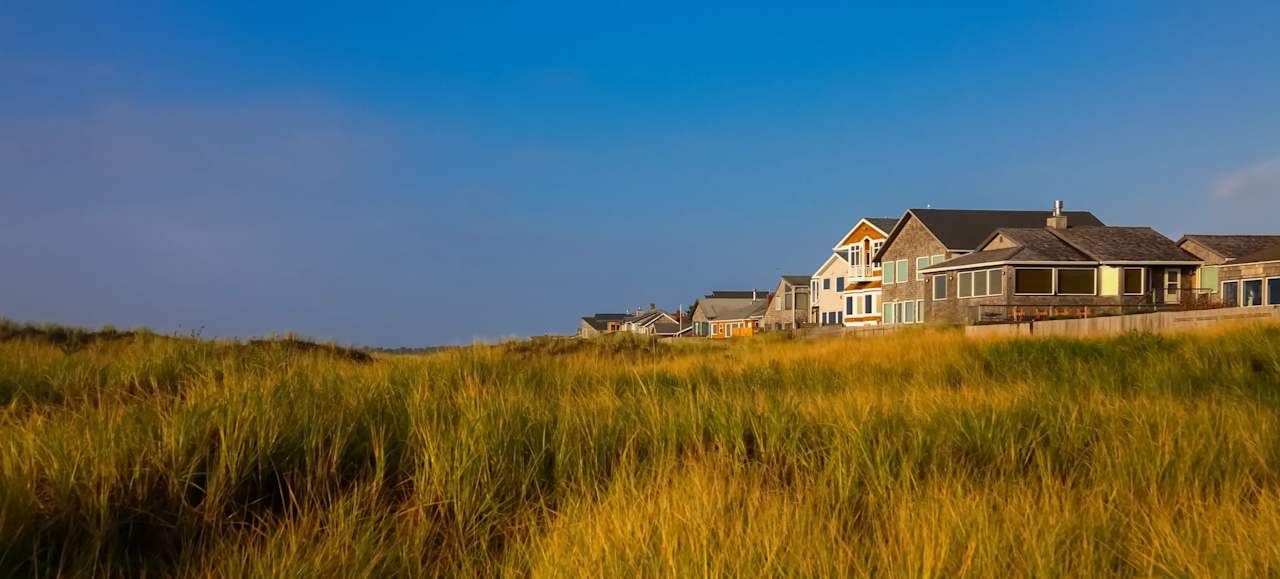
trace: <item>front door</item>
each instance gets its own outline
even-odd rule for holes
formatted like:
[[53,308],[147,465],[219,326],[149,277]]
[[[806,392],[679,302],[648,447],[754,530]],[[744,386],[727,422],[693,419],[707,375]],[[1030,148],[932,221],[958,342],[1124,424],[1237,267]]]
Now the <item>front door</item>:
[[1164,302],[1172,304],[1179,303],[1180,290],[1181,284],[1181,271],[1177,269],[1165,269],[1165,281]]

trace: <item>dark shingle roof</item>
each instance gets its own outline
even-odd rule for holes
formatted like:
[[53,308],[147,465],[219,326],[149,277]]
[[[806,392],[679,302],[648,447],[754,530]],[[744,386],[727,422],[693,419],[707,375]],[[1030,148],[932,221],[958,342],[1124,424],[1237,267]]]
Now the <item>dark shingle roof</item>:
[[740,298],[708,297],[698,301],[694,308],[702,311],[708,320],[737,320],[763,316],[768,305],[767,292],[759,295],[760,299]]
[[1243,263],[1263,262],[1272,261],[1280,261],[1280,242],[1234,260],[1224,265],[1233,265]]
[[598,313],[591,316],[587,316],[582,318],[588,325],[597,330],[607,330],[607,326],[608,322],[621,322],[626,320],[632,316],[630,314],[606,313]]
[[1225,259],[1230,260],[1237,259],[1252,253],[1266,249],[1280,243],[1280,235],[1218,235],[1190,234],[1184,236],[1178,241],[1178,245],[1187,240],[1195,241]]
[[1160,262],[1181,261],[1200,262],[1200,259],[1180,248],[1171,240],[1148,227],[1071,227],[1065,230],[1048,230],[1077,249],[1102,262],[1125,261],[1155,261]]
[[[1052,211],[975,210],[933,209],[912,209],[911,212],[950,250],[974,250],[997,228],[1039,228],[1045,226],[1047,218],[1052,217]],[[1082,211],[1064,212],[1070,227],[1092,225],[1097,227],[1104,224],[1091,213]]]
[[899,220],[898,218],[866,218],[866,220],[879,229],[885,232],[886,235],[893,230]]
[[1162,262],[1199,262],[1199,259],[1175,245],[1172,241],[1148,227],[1080,226],[1064,230],[1048,228],[1004,228],[996,230],[983,245],[1001,235],[1018,245],[1014,247],[974,252],[936,264],[929,269],[950,269],[994,262]]
[[811,277],[806,275],[782,275],[781,279],[792,285],[808,287]]

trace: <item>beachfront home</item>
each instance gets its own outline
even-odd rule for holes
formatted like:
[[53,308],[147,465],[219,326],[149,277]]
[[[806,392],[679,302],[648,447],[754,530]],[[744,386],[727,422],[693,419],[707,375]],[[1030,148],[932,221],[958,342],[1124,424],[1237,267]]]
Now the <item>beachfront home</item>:
[[832,253],[815,272],[810,279],[810,294],[813,298],[810,303],[810,323],[816,325],[842,325],[843,309],[843,296],[848,277],[849,266],[845,256],[838,253]]
[[886,238],[897,222],[897,218],[863,218],[851,228],[832,250],[847,264],[846,278],[840,293],[839,306],[842,310],[839,317],[842,324],[850,327],[879,324],[881,320],[879,307],[882,284],[882,267],[871,258],[881,249]]
[[625,313],[598,313],[591,316],[581,317],[576,336],[582,338],[590,338],[603,334],[621,331],[624,324],[632,315]]
[[999,228],[987,237],[975,251],[919,269],[929,288],[926,319],[946,323],[1000,322],[1068,317],[1085,317],[1153,310],[1185,303],[1193,298],[1192,275],[1202,261],[1149,227],[1073,226],[1068,218],[1049,217],[1047,226],[1032,228]]
[[1266,305],[1271,306],[1280,305],[1280,242],[1217,266],[1217,275],[1219,279],[1220,300],[1223,305],[1230,306],[1250,307]]
[[763,329],[770,331],[796,329],[805,325],[808,321],[809,311],[810,277],[802,275],[783,275],[771,297],[762,321]]
[[[917,208],[908,210],[898,221],[872,260],[883,265],[880,309],[884,324],[921,323],[931,319],[931,287],[922,270],[950,259],[974,252],[990,237],[992,232],[1001,227],[1025,228],[1044,227],[1050,219],[1061,220],[1074,226],[1099,226],[1103,223],[1089,212],[984,210],[968,210]],[[943,317],[955,319],[954,311]]]
[[1201,259],[1205,263],[1193,277],[1193,287],[1217,301],[1221,301],[1225,298],[1219,294],[1221,286],[1219,267],[1273,246],[1280,244],[1280,235],[1219,235],[1189,234],[1184,236],[1177,242],[1178,246]]
[[716,339],[749,336],[758,332],[769,302],[769,292],[753,291],[726,292],[722,291],[713,292],[695,302],[691,317],[694,335]]

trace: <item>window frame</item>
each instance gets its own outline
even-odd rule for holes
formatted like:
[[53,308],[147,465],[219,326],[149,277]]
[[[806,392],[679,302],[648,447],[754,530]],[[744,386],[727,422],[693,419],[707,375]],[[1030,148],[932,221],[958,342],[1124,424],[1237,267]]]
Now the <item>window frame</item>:
[[829,291],[831,288],[831,278],[825,277],[822,280],[822,291]]
[[[1121,295],[1145,295],[1146,291],[1147,268],[1143,267],[1121,267]],[[1127,291],[1127,272],[1134,270],[1140,272],[1139,279],[1139,291],[1135,293]]]
[[[988,289],[987,297],[1001,296],[1005,295],[1004,289],[1004,269],[1001,267],[985,270],[987,271],[988,279],[987,285]],[[992,290],[992,284],[991,282],[993,274],[997,280],[998,278],[1000,288],[998,292]]]
[[855,296],[850,295],[846,296],[845,303],[845,316],[853,316],[855,312],[854,311],[854,301]]
[[[957,295],[958,299],[968,299],[973,297],[973,271],[957,272]],[[965,291],[965,276],[968,276],[968,289],[967,294]]]
[[[1070,296],[1098,296],[1099,282],[1098,270],[1096,267],[1092,268],[1076,267],[1054,267],[1054,293],[1051,295]],[[1093,280],[1091,293],[1066,293],[1061,291],[1060,287],[1060,277],[1058,272],[1063,270],[1072,271],[1088,271],[1092,273]]]
[[924,314],[925,305],[924,307],[925,300],[915,300],[916,316],[916,323],[921,324],[925,323]]
[[[1240,286],[1240,302],[1239,307],[1256,307],[1265,305],[1265,292],[1266,286],[1264,280],[1266,278],[1249,278],[1238,280],[1241,282]],[[1251,305],[1244,303],[1246,295],[1245,284],[1256,281],[1259,282],[1259,303]]]
[[[945,301],[947,298],[947,274],[943,273],[944,274],[934,274],[931,283],[931,293],[932,301]],[[939,283],[939,279],[941,282],[942,297],[938,297]]]
[[893,325],[897,323],[894,314],[894,302],[881,302],[882,310],[882,320],[887,325]]
[[[1264,296],[1263,305],[1280,305],[1280,295],[1272,295],[1271,283],[1274,281],[1280,284],[1280,276],[1264,277]],[[1280,292],[1275,293],[1280,294]]]
[[[1014,274],[1013,295],[1018,296],[1050,296],[1055,295],[1054,291],[1057,286],[1057,268],[1051,267],[1014,267]],[[1046,270],[1050,271],[1051,275],[1050,284],[1050,291],[1047,293],[1041,293],[1019,292],[1017,284],[1018,272],[1025,270],[1035,270],[1039,271]]]
[[836,287],[835,291],[840,292],[845,291],[846,285],[846,281],[844,276],[839,276],[835,278],[836,280]]
[[926,268],[930,265],[928,256],[921,256],[915,258],[916,267],[915,281],[925,281],[925,274],[923,274],[921,270]]
[[1234,291],[1231,292],[1232,302],[1228,307],[1241,307],[1240,302],[1240,296],[1241,280],[1237,279],[1222,281],[1220,291],[1221,301],[1224,305],[1228,305],[1226,298],[1228,294],[1225,290],[1226,286],[1230,285],[1234,285]]
[[905,259],[896,260],[895,265],[895,271],[896,269],[895,278],[899,279],[898,283],[906,283],[911,281],[911,274],[909,268],[909,260]]

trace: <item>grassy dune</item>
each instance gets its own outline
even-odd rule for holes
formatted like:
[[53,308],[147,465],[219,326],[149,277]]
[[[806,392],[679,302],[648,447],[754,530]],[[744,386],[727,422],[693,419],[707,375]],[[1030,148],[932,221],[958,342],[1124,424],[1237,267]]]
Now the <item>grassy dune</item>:
[[1094,340],[971,341],[954,332],[921,330],[881,338],[799,341],[767,336],[728,344],[658,344],[628,339],[479,346],[419,356],[352,357],[337,349],[301,348],[286,342],[239,344],[128,334],[70,342],[14,332],[0,342],[0,575],[387,576],[453,575],[582,576],[656,575],[1095,576],[1235,576],[1280,574],[1280,326],[1258,326],[1171,337],[1140,335]]

